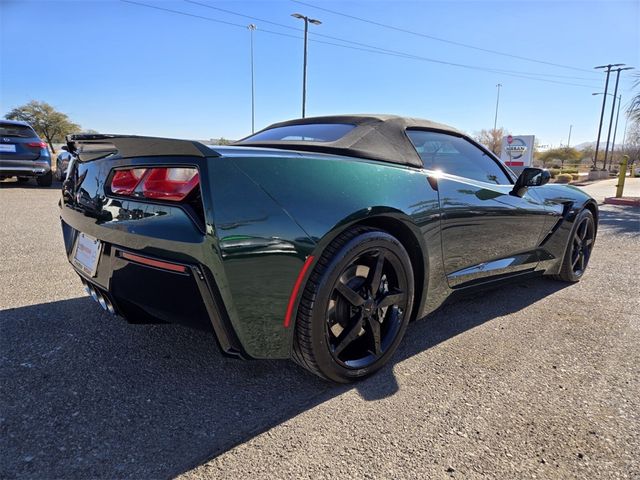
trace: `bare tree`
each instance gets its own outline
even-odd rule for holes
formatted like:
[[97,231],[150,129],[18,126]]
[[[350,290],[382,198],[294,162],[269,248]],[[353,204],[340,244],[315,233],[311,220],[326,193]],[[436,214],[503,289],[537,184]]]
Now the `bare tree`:
[[636,164],[640,164],[640,118],[638,118],[633,120],[626,133],[626,138],[625,143],[623,146],[623,151],[625,155],[628,155],[630,165]]
[[495,129],[484,129],[479,132],[475,136],[476,141],[483,145],[493,152],[495,155],[500,156],[502,148],[502,140],[504,136],[509,133],[502,128]]
[[[630,119],[636,121],[640,121],[640,92],[638,92],[632,99],[628,108],[627,112]],[[640,90],[640,74],[635,74],[636,79],[633,85],[633,90]]]

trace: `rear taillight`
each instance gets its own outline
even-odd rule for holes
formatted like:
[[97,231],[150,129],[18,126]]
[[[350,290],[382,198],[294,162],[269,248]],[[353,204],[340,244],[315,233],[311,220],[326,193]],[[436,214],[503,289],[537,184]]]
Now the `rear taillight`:
[[146,171],[146,169],[127,169],[125,170],[117,170],[114,174],[111,183],[111,189],[113,193],[123,195],[128,195],[132,194]]
[[196,168],[164,167],[155,168],[137,168],[116,170],[112,178],[110,187],[112,192],[119,195],[125,195],[140,194],[146,198],[173,201],[180,201],[186,198],[199,184],[199,176]]
[[175,201],[183,200],[199,183],[199,178],[198,171],[193,168],[153,168],[144,178],[142,192],[145,198],[161,199]]
[[47,144],[45,142],[39,141],[41,142],[31,142],[27,143],[28,148],[29,147],[36,148],[40,148],[42,149],[47,148]]

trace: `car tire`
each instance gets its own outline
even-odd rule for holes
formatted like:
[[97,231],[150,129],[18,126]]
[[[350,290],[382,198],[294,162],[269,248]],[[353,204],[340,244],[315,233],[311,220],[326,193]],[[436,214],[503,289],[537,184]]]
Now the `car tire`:
[[28,177],[17,177],[17,182],[20,183],[26,183],[31,179]]
[[292,360],[321,378],[340,383],[348,383],[365,378],[384,366],[393,355],[404,335],[411,316],[414,298],[414,281],[412,264],[407,252],[399,240],[386,232],[368,227],[356,227],[341,234],[324,250],[308,279],[301,298],[296,319]]
[[55,179],[59,182],[63,181],[62,180],[62,171],[59,163],[58,161],[56,162]]
[[556,280],[573,283],[580,281],[585,272],[590,259],[596,235],[596,227],[593,215],[589,209],[583,209],[577,216],[571,231],[559,274],[552,276]]
[[53,179],[53,175],[52,171],[49,171],[49,172],[43,175],[36,177],[36,179],[38,186],[44,187],[48,187],[52,185]]

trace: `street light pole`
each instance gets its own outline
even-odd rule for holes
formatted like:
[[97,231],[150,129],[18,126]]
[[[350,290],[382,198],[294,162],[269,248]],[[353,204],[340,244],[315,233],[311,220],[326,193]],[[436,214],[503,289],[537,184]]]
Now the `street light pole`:
[[307,55],[308,33],[308,24],[311,23],[315,25],[320,25],[322,22],[316,19],[310,18],[306,16],[296,13],[291,15],[296,18],[304,20],[304,48],[303,71],[302,101],[302,118],[305,118],[306,108],[306,88],[307,66]]
[[613,157],[615,153],[615,145],[617,130],[619,117],[621,101],[621,95],[619,95],[617,101],[618,99],[618,105],[615,124],[611,153],[612,151],[610,164],[608,169],[611,169],[611,165],[613,161]]
[[[605,152],[604,166],[603,171],[607,166],[607,159],[609,150],[610,140],[611,133],[616,104],[617,97],[617,93],[619,82],[620,74],[622,70],[628,70],[634,67],[627,67],[625,68],[617,68],[616,71],[617,71],[615,87],[613,95],[613,104],[612,104],[610,120],[608,130],[607,142]],[[609,165],[609,169],[612,167]]]
[[495,113],[494,122],[494,128],[493,130],[495,131],[497,127],[497,123],[498,109],[500,93],[500,88],[503,86],[499,83],[496,85],[497,89],[497,96]]
[[568,135],[567,148],[571,147],[570,146],[570,142],[572,130],[572,125],[570,125],[569,133]]
[[255,131],[255,100],[254,77],[254,63],[253,40],[253,33],[257,28],[255,24],[249,24],[247,27],[250,32],[250,48],[251,70],[251,108],[252,114],[251,127],[252,135]]
[[608,65],[593,67],[596,69],[601,69],[606,68],[606,74],[605,91],[603,97],[603,102],[602,106],[599,126],[595,152],[594,157],[594,162],[593,169],[597,171],[597,160],[600,141],[601,135],[602,126],[604,115],[605,110],[608,87],[609,80],[611,68],[615,66],[620,66],[624,64],[608,64]]

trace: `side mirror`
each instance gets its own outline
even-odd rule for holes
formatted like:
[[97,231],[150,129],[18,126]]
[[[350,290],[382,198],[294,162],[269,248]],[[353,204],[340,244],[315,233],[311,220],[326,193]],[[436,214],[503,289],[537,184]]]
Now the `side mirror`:
[[524,169],[517,179],[511,194],[521,196],[523,188],[541,186],[549,182],[551,177],[549,171],[545,169],[528,167]]
[[64,146],[61,146],[61,150],[68,151],[68,147],[66,145],[62,145]]

